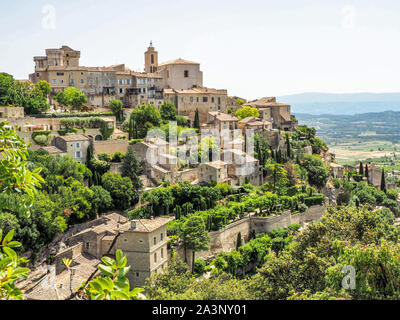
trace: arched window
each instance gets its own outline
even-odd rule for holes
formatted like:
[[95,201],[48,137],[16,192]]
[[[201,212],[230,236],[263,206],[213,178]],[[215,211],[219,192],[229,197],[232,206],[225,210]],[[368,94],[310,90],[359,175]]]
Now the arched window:
[[151,64],[154,64],[154,54],[151,54]]

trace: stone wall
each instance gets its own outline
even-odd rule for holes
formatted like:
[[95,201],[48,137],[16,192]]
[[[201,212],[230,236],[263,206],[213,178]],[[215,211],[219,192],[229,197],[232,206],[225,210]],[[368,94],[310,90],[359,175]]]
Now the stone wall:
[[[258,233],[266,233],[278,228],[284,228],[294,224],[304,224],[315,220],[319,220],[325,211],[325,206],[311,206],[306,212],[293,215],[288,212],[284,213],[279,216],[265,217],[247,217],[228,225],[224,229],[210,233],[210,249],[196,254],[196,257],[206,258],[214,256],[220,252],[227,252],[236,248],[237,235],[240,232],[242,236],[243,243],[247,242],[253,229]],[[179,247],[178,253],[184,258],[184,253],[179,251],[184,249]]]
[[111,155],[119,151],[120,152],[124,154],[127,153],[129,145],[128,141],[124,140],[108,140],[106,141],[94,141],[93,143],[94,151],[96,154],[105,153],[109,155]]
[[60,274],[63,271],[67,269],[65,265],[62,260],[65,258],[72,260],[74,259],[81,254],[83,247],[83,245],[84,244],[80,243],[63,251],[58,254],[55,258],[55,267],[56,275]]

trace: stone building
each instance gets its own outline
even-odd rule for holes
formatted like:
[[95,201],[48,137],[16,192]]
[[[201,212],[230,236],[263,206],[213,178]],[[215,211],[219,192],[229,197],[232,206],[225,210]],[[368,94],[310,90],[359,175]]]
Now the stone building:
[[292,119],[291,110],[291,106],[287,104],[277,103],[275,97],[266,97],[255,101],[247,102],[242,105],[243,107],[248,106],[256,108],[259,110],[261,120],[264,120],[272,123],[274,128],[280,128],[283,130],[291,130],[297,127],[298,123],[296,120]]
[[230,150],[225,150],[223,153],[222,158],[228,165],[228,175],[231,180],[231,185],[241,185],[247,182],[251,184],[256,186],[263,185],[263,176],[262,172],[263,168],[259,165],[259,161],[257,159],[238,149],[234,149]]
[[193,123],[197,109],[199,112],[200,123],[207,123],[209,120],[209,112],[226,112],[227,90],[219,90],[215,89],[194,87],[194,88],[182,90],[174,89],[164,89],[164,100],[172,102],[176,106],[178,114],[184,116],[192,123]]
[[167,233],[166,224],[174,218],[156,218],[145,220],[132,220],[130,228],[122,232],[118,238],[115,247],[117,249],[121,249],[127,256],[127,264],[131,266],[131,269],[127,276],[131,284],[136,287],[144,285],[146,279],[150,277],[154,273],[162,272],[164,268],[168,265],[167,239]]
[[56,147],[64,152],[69,155],[78,162],[83,164],[86,163],[87,157],[87,150],[90,144],[90,140],[89,137],[82,135],[72,135],[70,136],[59,136],[54,139],[54,143],[55,147]]
[[207,183],[216,182],[217,184],[222,183],[228,183],[229,185],[228,172],[228,164],[222,161],[218,160],[219,161],[208,162],[210,163],[204,163],[200,164],[199,169],[199,182],[202,183]]

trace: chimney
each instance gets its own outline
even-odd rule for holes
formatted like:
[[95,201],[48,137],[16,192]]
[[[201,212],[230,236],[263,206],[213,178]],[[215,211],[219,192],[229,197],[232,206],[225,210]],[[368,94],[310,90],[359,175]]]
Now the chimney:
[[131,230],[136,230],[136,221],[131,221]]

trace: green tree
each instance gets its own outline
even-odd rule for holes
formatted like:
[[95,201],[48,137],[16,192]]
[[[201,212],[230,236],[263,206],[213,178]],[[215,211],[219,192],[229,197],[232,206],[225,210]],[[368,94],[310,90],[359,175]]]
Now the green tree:
[[103,188],[109,192],[113,200],[113,204],[115,208],[121,210],[125,210],[129,208],[132,204],[134,199],[138,198],[137,191],[133,187],[132,181],[127,177],[122,177],[120,174],[108,172],[102,176],[101,181]]
[[359,174],[363,176],[364,176],[364,167],[362,162],[360,162],[359,169]]
[[237,235],[236,248],[237,251],[242,245],[242,238],[241,233],[240,231]]
[[176,120],[177,112],[175,105],[171,102],[169,101],[167,101],[163,103],[160,108],[160,113],[163,120],[167,122],[170,121],[174,121]]
[[80,90],[74,87],[68,87],[68,88],[64,90],[64,95],[65,101],[67,104],[67,106],[69,106],[74,110],[76,110],[81,111],[86,103],[88,102],[86,95]]
[[329,176],[329,172],[328,168],[324,165],[323,161],[316,155],[311,155],[305,154],[301,163],[301,166],[307,170],[308,174],[308,180],[310,184],[315,186],[319,188],[323,188],[327,181]]
[[131,114],[131,118],[134,122],[135,131],[134,138],[135,139],[145,138],[148,131],[149,130],[154,127],[159,127],[162,121],[160,111],[153,105],[149,104],[147,105],[141,105],[134,109]]
[[118,100],[116,99],[109,102],[109,107],[115,115],[117,119],[117,121],[121,121],[122,115],[123,104],[121,100]]
[[387,190],[386,185],[385,172],[383,167],[382,169],[381,180],[381,184],[380,186],[381,190],[385,192],[386,194]]
[[195,257],[195,253],[201,251],[209,249],[209,245],[210,237],[206,229],[205,222],[201,217],[197,216],[190,216],[184,224],[180,233],[180,236],[186,249],[192,250],[192,274],[194,270]]
[[[143,188],[143,184],[140,178],[140,175],[142,171],[142,168],[138,159],[137,158],[135,150],[132,146],[130,146],[124,158],[123,159],[122,163],[121,172],[122,177],[127,177],[132,181],[134,189],[135,189],[137,193]],[[136,201],[139,199],[135,199]]]
[[92,186],[90,189],[93,191],[92,204],[93,211],[96,213],[104,213],[111,209],[112,209],[113,201],[109,192],[100,186],[96,185],[98,186]]
[[240,119],[238,120],[242,120],[248,117],[259,117],[259,112],[257,108],[255,108],[248,106],[246,106],[236,111],[236,116]]
[[194,119],[193,128],[200,130],[200,124],[199,111],[197,108],[196,110]]
[[287,177],[287,172],[281,164],[276,164],[272,163],[270,164],[266,164],[265,168],[266,170],[267,176],[267,180],[268,182],[266,184],[270,190],[275,191],[284,187],[288,184],[289,181]]

